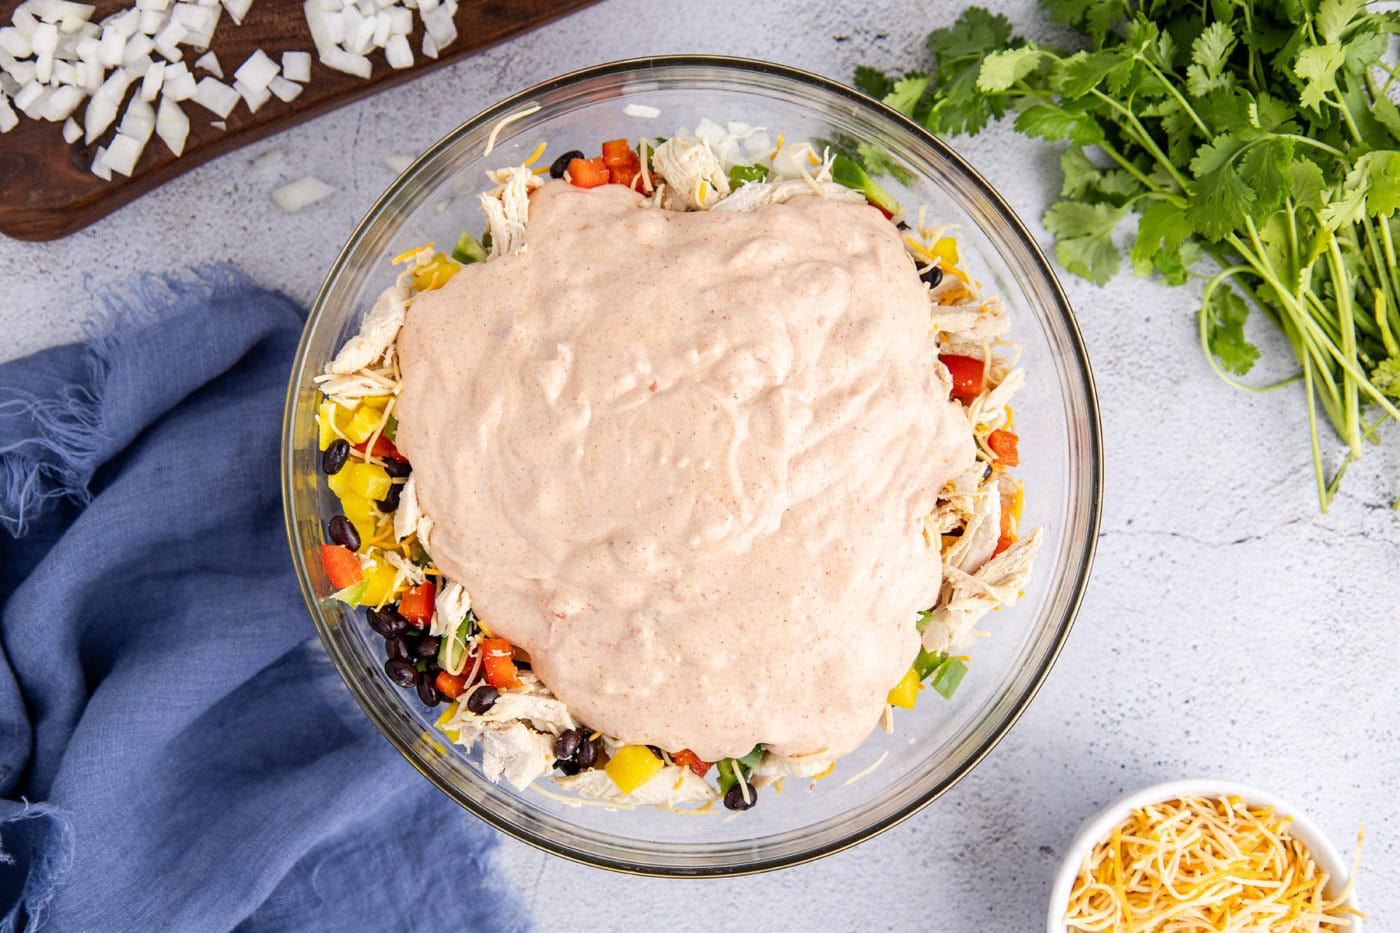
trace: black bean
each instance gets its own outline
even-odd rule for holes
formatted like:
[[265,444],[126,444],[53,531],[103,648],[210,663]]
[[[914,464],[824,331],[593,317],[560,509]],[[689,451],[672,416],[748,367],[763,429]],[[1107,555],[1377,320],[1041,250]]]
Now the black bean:
[[477,715],[483,714],[493,707],[499,696],[499,691],[495,687],[488,685],[482,685],[469,694],[466,703],[468,710]]
[[441,696],[436,689],[431,678],[424,676],[419,681],[417,685],[417,691],[419,698],[423,704],[429,707],[435,706],[441,701]]
[[407,626],[407,622],[390,606],[383,609],[366,609],[366,620],[373,630],[383,637],[388,638],[402,633]]
[[402,687],[413,687],[419,682],[420,674],[412,663],[402,658],[391,658],[385,662],[384,669],[394,683]]
[[391,513],[398,509],[402,492],[402,484],[393,484],[385,498],[377,503],[380,510],[386,513]]
[[570,162],[574,159],[581,159],[585,158],[584,153],[579,150],[571,150],[564,153],[554,160],[550,167],[550,177],[557,179],[562,178]]
[[426,658],[435,657],[438,653],[440,645],[440,637],[427,635],[421,638],[417,644],[415,652],[418,657]]
[[391,659],[407,659],[411,657],[411,653],[407,640],[403,634],[388,637],[385,641],[385,645],[387,657]]
[[597,760],[598,754],[597,745],[594,741],[584,737],[579,747],[574,759],[583,770],[592,767]]
[[435,658],[424,659],[424,673],[435,678],[437,674],[441,672],[441,668],[437,663]]
[[901,231],[907,231],[911,229],[908,223],[902,220],[896,223],[896,227]]
[[931,287],[937,287],[941,282],[943,278],[943,270],[938,266],[934,266],[920,274],[920,278]]
[[554,767],[565,776],[572,776],[578,774],[582,769],[576,761],[564,759],[555,759]]
[[735,811],[742,811],[752,808],[756,802],[756,788],[743,781],[738,781],[725,794],[723,801],[724,808]]
[[323,472],[328,475],[332,475],[338,473],[347,461],[350,450],[350,444],[343,438],[334,439],[323,453],[321,463]]
[[386,472],[390,477],[397,478],[406,478],[412,473],[412,466],[407,461],[391,458],[385,458],[383,461],[383,466]]
[[574,759],[578,752],[584,737],[578,729],[570,729],[561,733],[556,739],[554,746],[554,753],[556,758],[565,760]]
[[330,521],[328,526],[329,536],[333,542],[354,551],[358,551],[361,540],[359,535],[352,522],[345,515],[336,515]]

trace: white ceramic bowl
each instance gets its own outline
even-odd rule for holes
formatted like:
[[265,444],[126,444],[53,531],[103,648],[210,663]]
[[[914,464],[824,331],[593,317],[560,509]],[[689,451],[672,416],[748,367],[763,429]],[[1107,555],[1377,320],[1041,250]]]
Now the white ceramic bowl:
[[[1150,786],[1124,796],[1085,821],[1060,865],[1050,897],[1047,919],[1047,933],[1066,933],[1067,928],[1063,920],[1076,876],[1085,855],[1134,810],[1150,804],[1188,797],[1206,797],[1237,796],[1251,804],[1272,807],[1277,813],[1291,817],[1289,833],[1307,847],[1318,866],[1330,876],[1327,892],[1332,897],[1346,885],[1350,872],[1350,865],[1321,831],[1301,810],[1272,794],[1249,785],[1205,778],[1197,778],[1165,782]],[[1362,933],[1363,921],[1354,917],[1347,933]],[[1345,903],[1359,910],[1354,891]]]

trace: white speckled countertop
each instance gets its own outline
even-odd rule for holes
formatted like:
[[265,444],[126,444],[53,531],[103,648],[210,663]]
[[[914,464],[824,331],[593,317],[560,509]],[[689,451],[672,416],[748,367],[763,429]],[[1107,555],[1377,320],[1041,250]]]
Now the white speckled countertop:
[[[1318,513],[1300,389],[1245,396],[1213,378],[1196,343],[1191,293],[1123,276],[1101,289],[1065,276],[1097,374],[1107,460],[1103,528],[1095,571],[1079,619],[1059,663],[1021,721],[979,767],[930,807],[875,840],[814,864],[763,876],[723,881],[648,880],[589,870],[507,840],[500,864],[519,884],[541,929],[609,927],[620,918],[672,929],[1031,931],[1041,928],[1054,869],[1081,820],[1124,791],[1166,779],[1197,775],[1225,777],[1265,787],[1304,807],[1347,854],[1359,822],[1367,826],[1359,895],[1376,931],[1400,929],[1400,515],[1389,508],[1400,489],[1400,435],[1394,432],[1352,469],[1330,515]],[[857,62],[890,68],[920,62],[925,33],[954,16],[960,4],[890,0],[867,3],[607,1],[545,29],[206,165],[66,240],[38,245],[0,239],[9,299],[0,308],[6,359],[76,337],[88,308],[84,291],[137,273],[208,260],[231,260],[261,281],[308,302],[353,225],[391,179],[384,155],[417,152],[483,106],[552,75],[606,60],[657,53],[713,52],[773,59],[846,80]],[[1004,193],[1046,245],[1039,218],[1058,185],[1057,153],[1000,127],[953,144]],[[281,214],[266,197],[273,186],[311,171],[339,188],[337,196],[299,215]],[[1005,11],[1024,33],[1049,33],[1032,0],[985,4]]]

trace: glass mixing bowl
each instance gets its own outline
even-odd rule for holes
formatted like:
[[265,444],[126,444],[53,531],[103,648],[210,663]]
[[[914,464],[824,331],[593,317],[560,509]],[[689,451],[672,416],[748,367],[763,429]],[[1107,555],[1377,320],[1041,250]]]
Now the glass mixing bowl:
[[[830,80],[778,65],[712,57],[665,57],[602,65],[546,82],[487,109],[435,144],[395,181],[351,235],[314,302],[291,374],[284,424],[282,474],[285,513],[294,563],[314,624],[352,694],[389,741],[429,780],[462,806],[512,836],[562,856],[620,871],[685,876],[741,874],[795,864],[854,845],[909,816],[948,788],[985,756],[1030,701],[1065,641],[1086,583],[1098,530],[1102,473],[1097,403],[1085,351],[1071,309],[1047,262],[1016,215],[992,188],[944,143],[892,110]],[[877,730],[823,782],[789,780],[782,796],[766,792],[756,808],[736,816],[684,816],[658,809],[608,810],[491,783],[480,774],[480,755],[432,738],[438,709],[424,709],[413,693],[393,686],[382,671],[382,643],[359,614],[326,597],[332,591],[315,555],[336,504],[317,471],[314,380],[393,277],[388,259],[427,240],[450,245],[463,228],[481,228],[474,195],[488,186],[483,170],[524,161],[543,140],[551,156],[575,147],[594,150],[602,139],[691,133],[703,118],[760,125],[791,140],[845,138],[878,146],[908,170],[878,179],[911,213],[927,204],[930,220],[960,224],[958,245],[965,267],[1006,300],[1029,382],[1015,400],[1026,503],[1022,527],[1044,526],[1045,538],[1031,582],[1019,604],[986,617],[965,681],[950,702],[927,690],[914,712],[898,711],[893,735]],[[482,155],[498,121],[533,104],[538,110],[501,128],[490,156]],[[656,119],[626,113],[631,103],[657,109]],[[883,755],[880,766],[848,783]]]

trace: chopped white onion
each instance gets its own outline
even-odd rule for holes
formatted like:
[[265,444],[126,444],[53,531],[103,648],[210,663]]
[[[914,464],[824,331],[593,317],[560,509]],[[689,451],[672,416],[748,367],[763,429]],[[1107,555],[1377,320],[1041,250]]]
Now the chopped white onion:
[[400,153],[392,153],[384,157],[383,161],[386,167],[397,175],[402,173],[412,164],[413,158],[411,155]]
[[650,119],[654,119],[660,116],[660,110],[655,107],[647,105],[633,103],[627,105],[624,109],[624,114],[631,117]]
[[392,69],[404,69],[412,66],[414,62],[413,52],[405,36],[401,35],[391,35],[384,47],[386,59]]
[[308,175],[283,185],[271,192],[270,197],[277,207],[287,213],[296,213],[329,196],[336,189],[314,176]]
[[159,94],[162,86],[167,65],[165,62],[153,62],[147,69],[143,78],[140,94],[142,99],[148,102],[154,102]]
[[155,129],[156,121],[156,114],[152,105],[139,96],[133,96],[128,104],[118,128],[118,133],[136,139],[144,146]]
[[81,127],[75,120],[70,117],[64,123],[62,129],[62,134],[66,143],[73,144],[83,137],[83,132]]
[[106,147],[98,147],[94,155],[94,159],[90,167],[90,172],[105,181],[110,181],[112,177],[111,169],[107,167],[105,160],[106,152]]
[[281,76],[276,76],[269,84],[267,90],[283,102],[290,102],[300,95],[304,89],[302,85],[289,80]]
[[156,118],[155,132],[176,157],[181,156],[189,133],[190,124],[187,116],[179,105],[168,96],[162,95]]
[[263,169],[281,160],[285,154],[284,150],[280,148],[272,148],[256,157],[250,162],[255,169]]
[[193,99],[194,101],[222,118],[227,118],[240,100],[240,93],[212,76],[206,76],[198,82]]
[[66,120],[82,102],[85,95],[79,88],[69,85],[63,85],[53,89],[45,104],[42,113],[43,118],[51,122],[60,122]]
[[144,148],[145,142],[119,132],[109,145],[103,158],[103,162],[111,171],[128,177],[132,174]]
[[9,101],[2,95],[0,95],[0,133],[7,133],[15,127],[18,123],[18,116],[11,107]]
[[208,51],[197,59],[195,63],[195,68],[203,70],[213,75],[218,78],[224,78],[224,73],[217,56],[213,51]]
[[234,73],[235,80],[248,87],[260,90],[266,89],[271,80],[278,75],[281,67],[261,50],[257,48]]
[[310,81],[311,56],[309,52],[295,51],[287,51],[282,54],[281,59],[282,74],[287,80],[303,83]]
[[227,11],[236,24],[241,24],[252,5],[252,0],[223,0],[223,6]]
[[256,113],[271,97],[270,91],[266,88],[251,87],[240,80],[234,80],[233,89],[243,98],[251,112]]
[[114,121],[128,85],[127,77],[123,71],[115,70],[92,96],[85,111],[84,117],[85,143],[92,144]]

